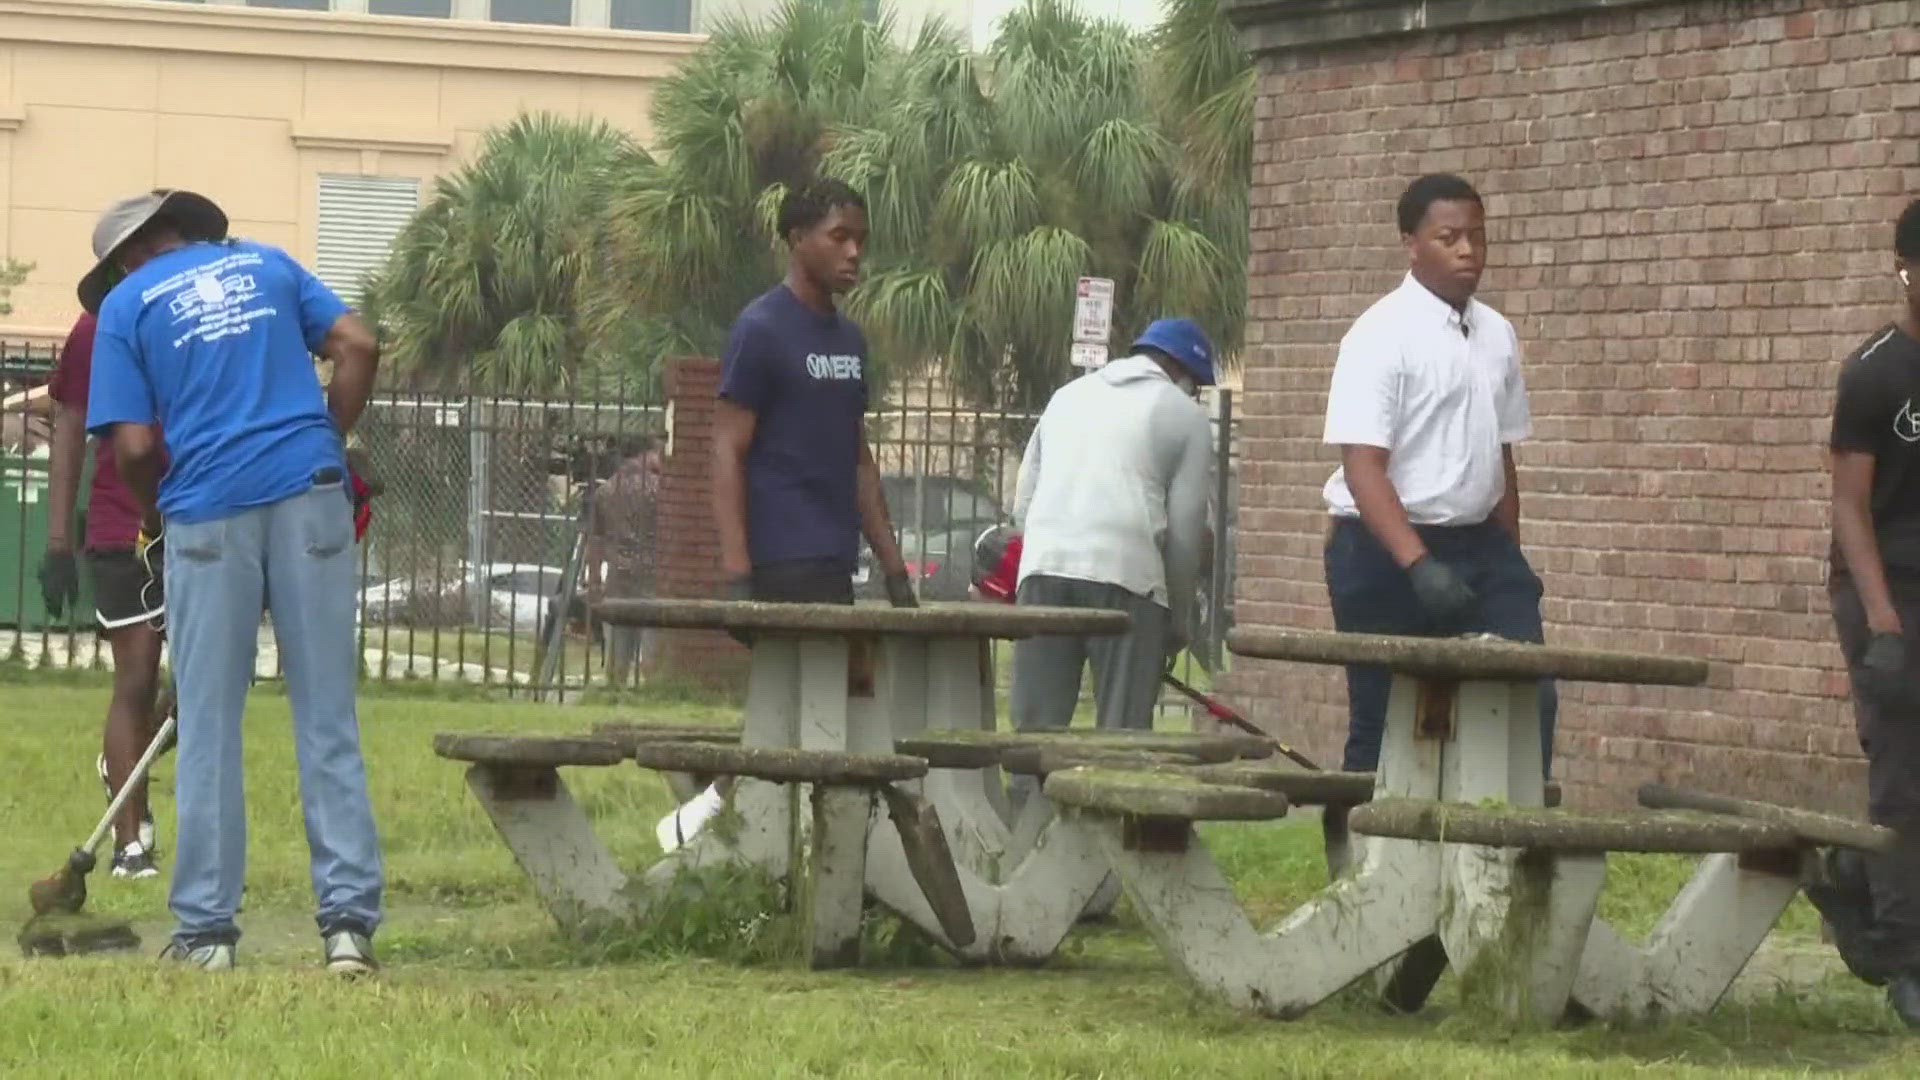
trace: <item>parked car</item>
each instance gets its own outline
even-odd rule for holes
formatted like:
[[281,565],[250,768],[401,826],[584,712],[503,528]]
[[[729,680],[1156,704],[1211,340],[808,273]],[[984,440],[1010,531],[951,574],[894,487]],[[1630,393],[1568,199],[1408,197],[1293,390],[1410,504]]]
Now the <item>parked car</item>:
[[[400,625],[449,625],[472,622],[473,616],[467,590],[472,576],[466,564],[455,564],[435,574],[400,575],[362,587],[358,607],[364,622]],[[489,609],[486,621],[490,628],[510,632],[535,632],[543,626],[545,617],[562,590],[564,573],[560,568],[531,564],[488,564],[484,570]]]
[[[972,482],[950,476],[916,474],[883,476],[882,483],[903,556],[922,600],[965,600],[972,579],[972,546],[981,532],[1003,521],[1003,510],[994,498]],[[871,552],[863,541],[854,581],[857,598],[885,598],[884,575],[879,571]]]

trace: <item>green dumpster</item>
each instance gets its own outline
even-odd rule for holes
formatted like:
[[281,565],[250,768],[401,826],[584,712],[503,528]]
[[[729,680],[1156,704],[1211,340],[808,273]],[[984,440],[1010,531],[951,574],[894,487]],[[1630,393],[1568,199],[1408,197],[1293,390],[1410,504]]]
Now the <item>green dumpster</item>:
[[[28,455],[0,453],[0,627],[23,630],[90,629],[94,624],[91,582],[82,564],[80,578],[80,595],[73,609],[57,620],[48,619],[37,576],[46,541],[50,496],[49,462],[44,447]],[[93,466],[92,446],[88,446],[76,500],[77,509],[83,509]],[[83,541],[78,522],[71,534],[77,547]]]

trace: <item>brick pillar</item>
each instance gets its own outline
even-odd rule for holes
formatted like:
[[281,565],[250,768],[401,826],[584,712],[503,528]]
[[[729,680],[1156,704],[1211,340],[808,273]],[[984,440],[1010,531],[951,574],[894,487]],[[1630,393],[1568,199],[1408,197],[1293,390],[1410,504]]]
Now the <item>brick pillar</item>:
[[[717,360],[685,359],[672,362],[664,380],[668,406],[667,443],[658,502],[658,591],[662,597],[702,599],[715,597],[721,584],[717,538],[711,512],[710,482],[711,440],[721,367]],[[722,633],[695,631],[664,631],[647,674],[713,687],[744,688],[746,651]]]

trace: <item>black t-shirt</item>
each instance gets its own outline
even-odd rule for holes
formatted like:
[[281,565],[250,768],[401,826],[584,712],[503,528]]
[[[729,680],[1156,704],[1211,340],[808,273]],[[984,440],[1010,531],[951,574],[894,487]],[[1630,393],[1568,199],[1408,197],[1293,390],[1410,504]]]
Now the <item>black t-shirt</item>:
[[[1891,324],[1869,337],[1841,366],[1830,444],[1833,450],[1870,453],[1874,456],[1871,516],[1886,573],[1911,580],[1920,579],[1920,343]],[[1837,544],[1831,555],[1835,568],[1844,569]]]

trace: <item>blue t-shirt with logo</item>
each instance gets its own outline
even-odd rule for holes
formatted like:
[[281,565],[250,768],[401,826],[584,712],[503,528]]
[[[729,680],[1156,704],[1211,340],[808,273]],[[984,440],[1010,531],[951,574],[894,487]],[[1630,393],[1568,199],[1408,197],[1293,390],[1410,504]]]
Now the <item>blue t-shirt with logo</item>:
[[327,407],[312,358],[347,305],[283,251],[265,244],[237,240],[190,244],[153,258],[117,284],[102,303],[96,333],[87,427],[104,438],[117,423],[161,424],[170,462],[158,494],[162,516],[185,523],[209,521],[289,498],[311,488],[318,469],[345,466],[342,442]]
[[857,563],[860,522],[857,495],[857,473],[869,394],[865,378],[866,343],[860,328],[842,314],[813,311],[782,283],[749,304],[734,322],[724,361],[720,396],[756,413],[755,434],[746,460],[748,553],[755,566],[800,559],[833,559],[844,563],[850,574]]

